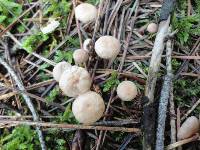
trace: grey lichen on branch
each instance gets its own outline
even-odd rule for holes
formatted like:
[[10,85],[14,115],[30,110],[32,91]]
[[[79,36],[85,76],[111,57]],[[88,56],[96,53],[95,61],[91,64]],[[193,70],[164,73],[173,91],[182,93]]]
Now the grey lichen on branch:
[[171,63],[172,47],[171,49],[172,45],[171,40],[168,40],[167,43],[166,52],[167,50],[166,60],[167,74],[164,79],[164,83],[163,84],[160,98],[159,102],[158,119],[157,135],[155,136],[157,137],[156,142],[156,150],[164,149],[164,140],[165,124],[167,109],[168,104],[170,96],[170,91],[172,84],[172,67]]
[[[0,64],[2,64],[11,75],[14,80],[16,83],[19,89],[20,90],[26,92],[26,90],[23,85],[23,84],[19,78],[16,74],[15,72],[4,59],[0,57]],[[35,121],[39,121],[39,117],[37,113],[29,96],[24,93],[21,93],[26,103],[32,114],[34,122]],[[46,147],[43,135],[41,130],[40,127],[36,126],[36,129],[39,139],[42,150],[46,150]]]
[[[160,68],[161,57],[163,52],[164,46],[164,42],[167,35],[170,22],[170,16],[173,9],[174,8],[175,0],[165,0],[161,9],[160,18],[160,22],[158,30],[154,44],[152,52],[152,55],[150,63],[148,76],[146,84],[145,95],[145,96],[148,100],[148,102],[145,106],[145,108],[143,111],[143,118],[146,118],[143,123],[144,125],[147,124],[154,124],[149,128],[144,128],[143,147],[144,150],[152,150],[155,144],[153,143],[155,142],[153,137],[155,137],[155,120],[156,120],[155,116],[156,108],[150,109],[155,102],[154,96],[158,73]],[[144,110],[148,110],[148,106],[151,111],[151,112],[146,111]],[[153,114],[150,117],[149,113]]]

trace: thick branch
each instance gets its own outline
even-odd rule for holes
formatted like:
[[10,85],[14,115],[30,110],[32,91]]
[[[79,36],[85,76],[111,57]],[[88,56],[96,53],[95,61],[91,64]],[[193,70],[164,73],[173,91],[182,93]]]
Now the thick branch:
[[164,149],[164,138],[165,126],[166,114],[167,110],[168,102],[170,95],[170,91],[172,83],[172,75],[171,56],[172,53],[171,42],[169,39],[167,43],[167,49],[166,47],[167,53],[167,60],[166,64],[167,68],[167,75],[165,76],[164,83],[162,87],[162,89],[159,103],[158,118],[157,136],[156,145],[156,150],[159,150]]
[[167,34],[169,26],[170,21],[170,17],[168,17],[168,20],[160,22],[159,27],[158,33],[157,34],[152,52],[152,55],[149,70],[148,76],[146,84],[145,95],[145,99],[146,97],[147,101],[144,107],[143,114],[143,122],[144,130],[143,145],[143,149],[146,150],[150,150],[153,148],[154,144],[155,130],[156,110],[154,102],[155,102],[154,98],[154,94],[157,78],[158,73],[160,66],[161,59],[164,47],[164,40]]

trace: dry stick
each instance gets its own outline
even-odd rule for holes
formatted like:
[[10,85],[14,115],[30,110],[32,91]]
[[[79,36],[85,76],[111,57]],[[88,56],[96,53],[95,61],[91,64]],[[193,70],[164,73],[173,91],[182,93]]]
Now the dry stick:
[[132,32],[135,22],[135,20],[138,18],[136,18],[139,5],[139,1],[137,0],[137,2],[136,0],[132,9],[134,10],[135,8],[135,12],[134,17],[135,18],[131,19],[131,25],[130,23],[131,30],[127,36],[126,44],[124,50],[120,65],[119,64],[118,71],[121,72],[123,68],[123,67],[126,57],[130,42],[131,37],[133,32]]
[[[197,50],[199,49],[200,45],[200,37],[199,37],[193,47],[189,54],[190,56],[194,55]],[[184,70],[185,66],[189,61],[190,60],[184,60],[184,61],[177,72],[176,71],[175,79],[177,79],[182,71]]]
[[[81,50],[83,47],[82,38],[80,29],[80,25],[78,20],[75,16],[75,19],[77,27],[78,33],[80,44]],[[76,0],[72,0],[74,9],[75,12],[76,4]]]
[[[96,126],[111,126],[118,127],[126,125],[139,124],[139,121],[137,121],[133,119],[126,119],[124,120],[104,121],[96,122],[93,124],[91,125]],[[29,115],[30,116],[21,116],[23,115],[17,116],[18,115],[12,116],[7,116],[3,115],[5,116],[0,116],[0,119],[9,119],[15,121],[21,120],[24,119],[32,119],[33,117]],[[54,119],[59,118],[59,116],[40,116],[40,118]],[[30,120],[25,120],[28,121]]]
[[[0,64],[2,64],[7,70],[11,75],[15,81],[18,86],[18,88],[22,91],[26,92],[26,90],[16,74],[15,73],[13,69],[1,58],[0,59]],[[33,116],[34,121],[39,121],[39,118],[37,113],[33,105],[31,99],[26,95],[28,94],[21,93],[23,97],[25,100],[25,101]],[[36,126],[37,134],[38,132],[39,139],[41,146],[42,150],[46,150],[46,148],[42,132],[40,129],[40,127]]]
[[151,150],[154,144],[155,117],[155,113],[156,109],[154,105],[154,95],[157,78],[158,72],[160,67],[161,57],[163,52],[164,46],[164,40],[168,31],[170,21],[170,17],[168,17],[168,19],[164,21],[161,21],[159,25],[158,33],[157,33],[154,45],[152,52],[151,62],[150,63],[148,77],[147,79],[145,92],[146,100],[147,101],[144,106],[143,123],[144,128],[143,147],[144,150]]
[[93,43],[95,40],[96,33],[98,28],[99,24],[101,17],[100,19],[101,15],[100,14],[103,7],[103,4],[104,0],[100,0],[100,4],[99,5],[97,18],[95,24],[94,30],[92,38]]
[[167,41],[166,52],[166,58],[167,74],[164,79],[164,83],[163,84],[160,98],[159,102],[158,119],[157,135],[155,136],[157,137],[156,142],[156,150],[160,150],[164,149],[164,138],[165,126],[166,114],[167,110],[168,102],[170,95],[170,91],[172,83],[172,67],[171,63],[172,45],[171,40],[169,40]]
[[[177,131],[179,131],[181,125],[180,112],[179,106],[177,109],[177,123],[176,121],[177,125],[176,123],[177,127],[176,125]],[[179,148],[178,146],[178,150],[182,150],[182,149],[181,145]]]
[[26,124],[24,125],[35,126],[51,128],[55,128],[72,129],[79,129],[96,130],[112,131],[129,132],[134,132],[138,134],[140,134],[140,129],[136,128],[132,128],[118,127],[101,126],[94,126],[84,125],[68,124],[56,124],[49,122],[43,122],[33,121],[35,122],[31,121],[21,121],[5,120],[1,120],[1,124],[11,124],[11,125],[13,124],[14,126],[19,125]]
[[157,74],[159,70],[160,66],[161,58],[163,52],[164,46],[164,40],[168,31],[170,21],[170,17],[169,16],[168,20],[160,22],[158,32],[156,36],[155,42],[154,45],[152,52],[151,63],[150,61],[149,72],[147,82],[145,93],[145,94],[149,99],[150,103],[154,102],[154,94],[157,78]]
[[171,144],[166,147],[166,150],[169,150],[174,149],[185,144],[189,143],[193,141],[197,141],[195,140],[199,139],[199,134],[194,135],[193,137],[179,141],[175,143]]
[[181,118],[181,122],[182,121],[187,118],[190,114],[200,103],[200,98],[192,107],[190,110],[188,110],[186,114],[183,114],[185,115]]
[[173,99],[174,101],[173,96],[173,84],[171,87],[170,98],[169,103],[170,101],[170,119],[171,133],[171,143],[175,143],[176,141],[176,127],[175,114],[174,103]]
[[107,34],[109,34],[109,32],[112,26],[114,20],[116,16],[118,11],[119,11],[119,7],[120,8],[123,1],[124,0],[118,0],[112,12],[111,13],[109,18],[108,21],[109,24],[107,30]]

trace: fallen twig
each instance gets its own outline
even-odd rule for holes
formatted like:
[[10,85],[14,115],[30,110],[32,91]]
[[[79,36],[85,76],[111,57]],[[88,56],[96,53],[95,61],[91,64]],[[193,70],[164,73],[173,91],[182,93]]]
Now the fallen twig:
[[173,88],[173,84],[171,87],[170,98],[169,103],[170,101],[170,119],[171,133],[171,143],[175,143],[176,141],[176,122],[175,117],[176,119],[175,114],[174,103]]
[[172,47],[171,40],[168,40],[166,48],[167,57],[166,55],[167,63],[166,61],[167,70],[167,74],[164,79],[164,83],[163,84],[160,98],[159,102],[158,119],[157,135],[155,136],[157,137],[156,142],[156,150],[159,150],[164,149],[164,140],[165,124],[167,108],[170,95],[170,91],[172,83],[172,68],[171,61]]
[[[154,94],[157,78],[158,72],[160,67],[161,57],[163,52],[164,46],[164,41],[166,34],[168,31],[168,29],[170,21],[170,17],[169,16],[168,20],[160,22],[159,27],[159,29],[156,37],[154,46],[152,52],[153,52],[152,55],[149,70],[148,76],[146,84],[145,96],[146,96],[148,102],[145,104],[144,108],[143,119],[144,129],[143,148],[145,150],[150,150],[152,149],[154,144],[155,126],[155,113],[156,109],[153,104],[154,104],[155,100],[154,99]],[[149,126],[151,123],[151,127]]]
[[187,118],[190,114],[200,103],[200,99],[198,100],[197,101],[194,105],[193,105],[191,109],[186,112],[188,113],[185,113],[183,117],[182,116],[181,121]]
[[25,124],[25,125],[34,126],[44,127],[51,128],[55,128],[72,129],[81,129],[94,130],[111,131],[129,132],[140,133],[140,129],[136,128],[132,128],[116,127],[100,126],[95,126],[83,125],[67,124],[57,124],[49,122],[41,122],[25,121],[21,121],[5,120],[1,120],[1,125],[3,124],[7,125],[8,124],[12,124],[13,126]]
[[171,144],[166,147],[166,150],[170,150],[178,147],[191,142],[193,141],[197,141],[195,140],[199,139],[199,134],[194,135],[193,137],[179,141],[175,143]]

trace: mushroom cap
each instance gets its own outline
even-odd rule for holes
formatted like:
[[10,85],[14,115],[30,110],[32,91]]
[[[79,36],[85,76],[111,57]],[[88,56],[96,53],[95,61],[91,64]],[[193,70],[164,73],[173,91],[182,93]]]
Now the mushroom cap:
[[194,116],[190,116],[192,117],[187,118],[184,123],[183,123],[178,131],[177,136],[179,140],[188,138],[190,137],[199,131],[199,120]]
[[53,70],[53,76],[56,81],[59,82],[60,79],[63,72],[71,67],[71,64],[67,63],[69,62],[61,61],[63,62],[59,62],[58,65],[57,63]]
[[91,21],[95,20],[95,19],[97,16],[97,11],[96,7],[91,4],[87,3],[81,3],[83,4],[79,4],[75,9],[75,15],[77,19],[83,23],[87,23]]
[[47,25],[46,26],[41,28],[41,30],[43,34],[47,34],[52,32],[60,25],[59,21],[54,20],[56,19],[50,18]]
[[91,46],[92,40],[90,39],[86,39],[83,44],[83,49],[88,51],[88,53],[90,49],[88,48]]
[[95,50],[98,56],[105,59],[108,59],[116,57],[119,54],[120,50],[120,41],[114,37],[112,36],[103,36],[99,38],[95,43]]
[[136,97],[137,95],[137,88],[135,84],[133,82],[129,81],[124,81],[120,83],[117,88],[117,94],[121,100],[126,101],[130,101]]
[[91,91],[88,92],[83,94],[77,97],[75,101],[73,103],[72,107],[72,111],[76,119],[81,123],[87,124],[91,124],[95,122],[101,118],[105,110],[105,106],[104,102],[102,98],[98,93]]
[[83,63],[87,61],[89,57],[88,52],[86,50],[80,49],[78,49],[74,51],[73,56],[75,62],[78,63]]
[[76,66],[72,66],[72,67],[62,73],[59,83],[60,88],[66,96],[73,97],[77,97],[77,96],[86,92],[90,90],[90,87],[92,82],[90,76],[90,75],[87,70],[81,67]]
[[155,23],[150,23],[147,27],[147,31],[150,33],[156,33],[158,29],[158,25]]

